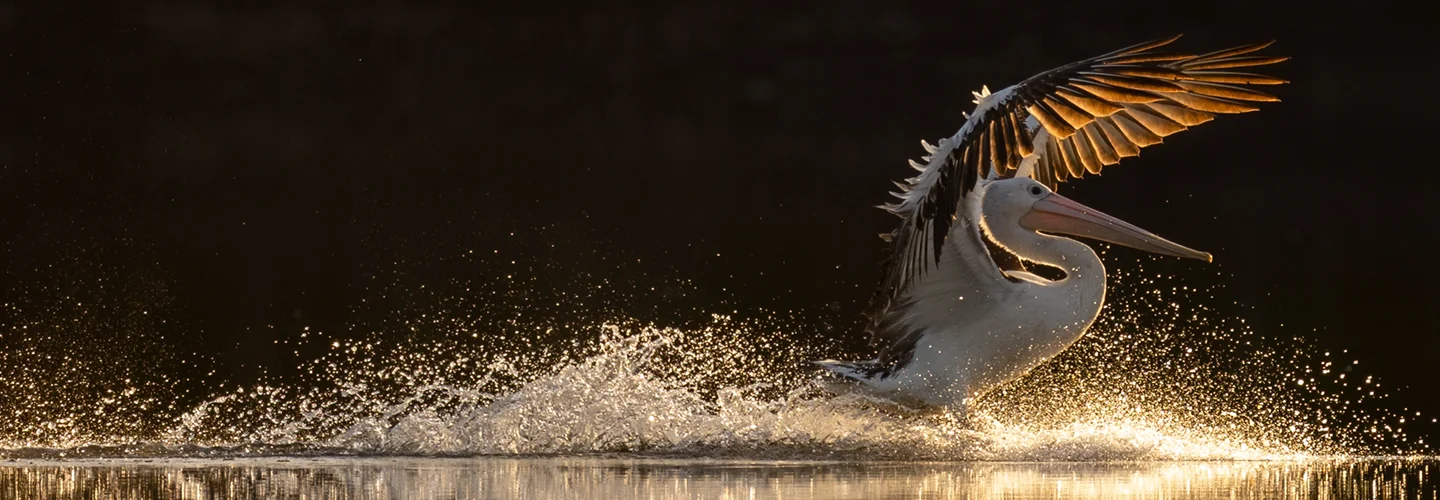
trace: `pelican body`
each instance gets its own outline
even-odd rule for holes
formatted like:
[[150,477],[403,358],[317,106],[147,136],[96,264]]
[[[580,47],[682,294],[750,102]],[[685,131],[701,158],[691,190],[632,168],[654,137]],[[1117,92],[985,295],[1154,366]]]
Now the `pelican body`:
[[[963,414],[970,401],[1018,378],[1079,340],[1100,313],[1105,297],[1105,267],[1093,248],[1068,236],[1098,240],[1164,255],[1210,261],[1212,255],[1183,246],[1055,193],[1059,182],[1097,172],[1176,132],[1212,119],[1217,114],[1254,111],[1253,103],[1279,100],[1239,84],[1277,84],[1285,81],[1231,69],[1275,63],[1286,58],[1247,55],[1270,44],[1249,45],[1198,56],[1155,52],[1178,37],[1142,44],[1047,71],[991,95],[987,88],[976,94],[976,108],[959,132],[935,146],[926,145],[926,164],[911,162],[919,174],[900,185],[899,201],[882,207],[905,220],[898,229],[881,237],[892,245],[882,280],[868,311],[868,328],[879,356],[865,361],[817,361],[830,372],[825,385],[836,391],[862,391],[909,406],[944,407]],[[1026,265],[1042,264],[1062,271],[1063,277],[1052,280],[1027,271]]]

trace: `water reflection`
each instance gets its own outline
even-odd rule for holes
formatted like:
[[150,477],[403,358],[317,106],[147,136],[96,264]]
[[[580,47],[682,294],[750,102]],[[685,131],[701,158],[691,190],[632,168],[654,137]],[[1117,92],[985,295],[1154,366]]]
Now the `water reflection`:
[[32,461],[20,460],[0,463],[0,498],[72,499],[77,498],[147,499],[158,498],[288,498],[311,499],[432,498],[598,499],[607,498],[688,499],[815,498],[897,499],[1004,498],[1437,498],[1435,478],[1440,462],[1429,460],[1381,460],[1290,462],[1054,463],[887,463],[752,461],[692,459],[548,458],[267,458],[218,460],[163,459],[149,460]]

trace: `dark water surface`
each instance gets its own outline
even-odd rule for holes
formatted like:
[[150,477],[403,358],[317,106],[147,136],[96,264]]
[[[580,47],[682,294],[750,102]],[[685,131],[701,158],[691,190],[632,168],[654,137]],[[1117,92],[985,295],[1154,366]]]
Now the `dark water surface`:
[[68,499],[73,498],[145,499],[158,498],[513,498],[560,499],[642,498],[651,499],[732,498],[853,498],[857,499],[954,498],[1437,498],[1436,474],[1440,472],[1440,461],[1433,459],[1385,459],[1267,462],[1018,463],[968,462],[841,462],[628,458],[568,458],[271,457],[227,459],[120,459],[63,461],[13,460],[0,463],[0,498]]

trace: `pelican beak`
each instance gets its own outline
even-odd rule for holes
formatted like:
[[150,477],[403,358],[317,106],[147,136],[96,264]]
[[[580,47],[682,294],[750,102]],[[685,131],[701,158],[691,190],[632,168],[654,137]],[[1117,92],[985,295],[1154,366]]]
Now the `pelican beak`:
[[1051,192],[1034,203],[1028,212],[1019,219],[1020,225],[1031,230],[1043,231],[1094,239],[1154,253],[1211,262],[1212,254],[1195,250],[1164,239],[1150,232],[1080,204],[1070,199]]

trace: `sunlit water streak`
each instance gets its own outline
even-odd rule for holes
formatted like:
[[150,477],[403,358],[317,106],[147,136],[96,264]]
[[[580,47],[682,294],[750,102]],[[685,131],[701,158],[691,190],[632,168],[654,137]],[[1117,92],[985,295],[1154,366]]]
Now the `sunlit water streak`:
[[973,463],[731,460],[722,459],[542,458],[288,458],[189,460],[18,461],[0,465],[0,497],[45,499],[268,498],[365,499],[373,498],[562,499],[643,498],[659,500],[702,498],[729,499],[777,498],[882,499],[895,498],[956,499],[1009,498],[1136,499],[1147,498],[1305,498],[1310,499],[1373,498],[1435,499],[1438,462],[1409,460],[1261,462],[1033,463]]
[[[1378,397],[1372,380],[1345,380],[1353,371],[1299,339],[1262,339],[1240,321],[1214,309],[1214,293],[1147,270],[1143,262],[1112,274],[1111,293],[1103,318],[1080,343],[1018,382],[981,400],[971,418],[897,413],[858,396],[834,397],[815,388],[807,361],[833,355],[822,342],[805,341],[812,324],[780,314],[739,319],[715,313],[710,324],[677,328],[630,320],[605,310],[586,319],[556,320],[523,306],[509,311],[480,303],[486,295],[525,296],[508,282],[500,290],[465,287],[465,294],[446,295],[429,309],[396,312],[406,318],[359,339],[302,338],[330,344],[328,354],[301,366],[305,384],[278,378],[221,391],[199,404],[151,417],[161,423],[151,432],[99,432],[85,426],[98,415],[131,416],[149,408],[176,408],[153,391],[108,393],[95,405],[74,404],[73,415],[57,413],[42,425],[0,438],[0,457],[49,459],[140,456],[217,458],[277,455],[579,455],[599,453],[664,456],[812,459],[1047,461],[1224,460],[1292,460],[1312,457],[1423,452],[1428,445],[1404,432],[1406,415],[1359,406],[1366,397]],[[556,328],[579,333],[579,341],[557,345],[538,340]]]

